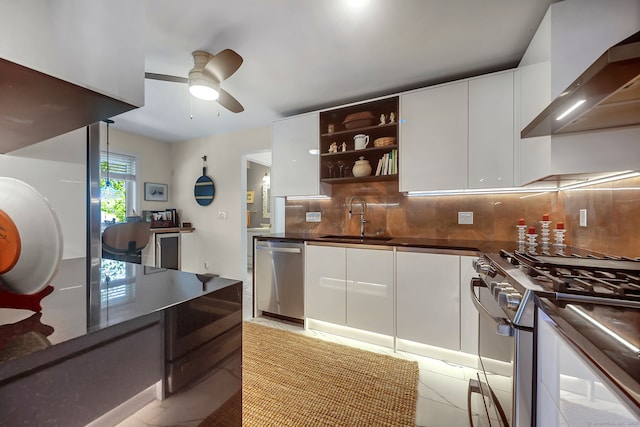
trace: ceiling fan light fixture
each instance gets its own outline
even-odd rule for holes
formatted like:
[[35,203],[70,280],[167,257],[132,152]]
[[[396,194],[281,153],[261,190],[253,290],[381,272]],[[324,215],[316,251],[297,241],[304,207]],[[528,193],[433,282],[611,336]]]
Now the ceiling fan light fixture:
[[211,101],[219,99],[219,92],[215,88],[203,84],[195,83],[190,83],[189,90],[190,93],[197,98],[204,100]]

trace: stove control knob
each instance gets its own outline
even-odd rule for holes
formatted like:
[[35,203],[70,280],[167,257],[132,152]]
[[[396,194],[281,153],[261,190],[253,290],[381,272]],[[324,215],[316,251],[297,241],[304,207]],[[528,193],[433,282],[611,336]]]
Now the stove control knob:
[[491,282],[490,289],[495,299],[498,299],[498,295],[502,292],[508,292],[515,291],[515,290],[509,283],[505,282]]
[[515,290],[511,291],[507,290],[499,293],[498,297],[498,301],[499,305],[502,309],[507,309],[515,311],[517,310],[519,306],[522,299],[522,296]]

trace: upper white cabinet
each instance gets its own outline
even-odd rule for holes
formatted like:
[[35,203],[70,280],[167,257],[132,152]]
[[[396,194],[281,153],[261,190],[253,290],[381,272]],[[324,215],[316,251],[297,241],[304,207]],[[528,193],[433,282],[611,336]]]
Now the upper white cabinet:
[[469,167],[468,182],[468,188],[500,188],[514,186],[514,71],[508,71],[475,78],[469,80],[469,122],[468,163]]
[[272,165],[271,188],[272,196],[311,196],[319,194],[318,152],[319,126],[319,114],[315,112],[284,119],[274,122],[272,126]]
[[[620,0],[614,8],[606,2],[575,0],[566,0],[551,5],[537,30],[518,67],[519,81],[516,97],[519,101],[516,135],[524,128],[608,48],[636,32],[640,27],[640,4],[635,0]],[[636,143],[640,135],[638,127],[519,139],[519,175],[516,183],[522,185],[553,175],[610,172],[637,168],[637,159],[640,155],[640,145]]]
[[403,94],[400,98],[401,120],[400,136],[403,146],[400,155],[400,191],[418,191],[460,189],[466,188],[468,184],[468,94],[469,86],[467,80]]
[[0,57],[13,62],[89,89],[136,106],[144,106],[144,55],[145,5],[142,0],[115,0],[107,2],[76,0],[34,0],[30,1],[3,1],[0,18]]

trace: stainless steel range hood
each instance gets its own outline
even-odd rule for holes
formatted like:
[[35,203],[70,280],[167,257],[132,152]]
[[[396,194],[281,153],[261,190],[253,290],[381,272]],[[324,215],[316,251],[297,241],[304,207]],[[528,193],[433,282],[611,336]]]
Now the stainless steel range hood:
[[105,95],[0,58],[0,155],[62,134],[97,122],[137,107]]
[[636,125],[640,125],[640,31],[625,40],[610,48],[585,71],[560,95],[527,126],[520,132],[523,138]]

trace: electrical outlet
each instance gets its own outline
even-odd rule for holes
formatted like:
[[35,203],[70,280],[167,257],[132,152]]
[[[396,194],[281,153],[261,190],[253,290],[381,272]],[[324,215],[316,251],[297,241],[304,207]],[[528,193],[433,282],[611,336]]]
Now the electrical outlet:
[[582,227],[587,227],[587,209],[580,209],[579,214],[579,226]]
[[473,224],[473,212],[458,212],[458,224]]
[[223,211],[219,211],[218,214],[218,219],[222,220],[226,220],[227,218],[227,212]]
[[321,212],[306,212],[306,222],[321,222]]

